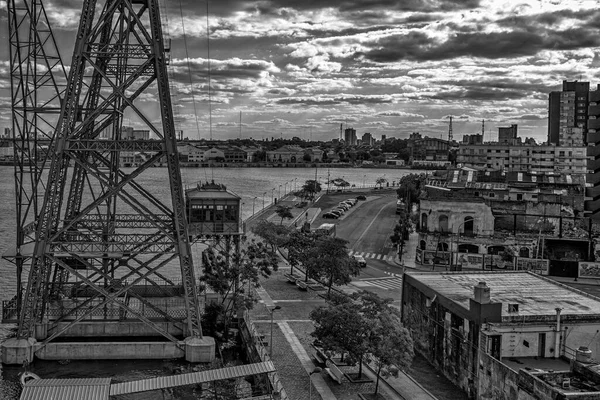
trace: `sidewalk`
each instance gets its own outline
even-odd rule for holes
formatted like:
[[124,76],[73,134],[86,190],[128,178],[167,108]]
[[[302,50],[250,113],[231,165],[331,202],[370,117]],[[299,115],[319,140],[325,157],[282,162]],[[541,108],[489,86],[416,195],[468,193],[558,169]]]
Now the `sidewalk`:
[[[318,295],[325,293],[325,288],[314,290],[302,291],[288,282],[284,274],[289,273],[290,267],[282,256],[280,267],[270,278],[262,281],[262,286],[256,290],[261,299],[251,312],[250,316],[259,332],[264,335],[267,342],[272,348],[272,360],[279,372],[282,382],[290,400],[304,400],[309,398],[309,375],[316,367],[313,358],[315,351],[312,345],[314,338],[309,334],[315,329],[309,317],[310,311],[325,304],[325,300]],[[344,377],[341,385],[332,380],[324,370],[311,376],[313,399],[340,400],[360,400],[359,393],[365,394],[374,393],[376,375],[367,368],[362,368],[366,377],[371,378],[372,382],[360,383],[353,383]],[[397,378],[385,378],[394,389],[389,389],[381,379],[379,389],[380,395],[387,400],[408,399],[418,399],[431,400],[435,398],[408,376],[402,374]],[[289,196],[277,203],[291,207],[294,218],[283,222],[287,226],[301,226],[307,219],[311,224],[322,211],[311,203],[308,208],[298,208],[293,205],[300,200],[293,196]],[[249,221],[248,232],[253,224],[265,219],[279,224],[283,221],[275,213],[273,205],[263,211],[260,216]],[[411,259],[414,269],[414,259],[418,238],[417,234],[414,240],[407,241],[405,260]],[[359,366],[339,366],[340,370],[345,373],[356,373]],[[352,286],[344,286],[336,289],[347,294],[358,290]],[[273,311],[273,324],[271,324],[271,311],[276,305],[282,308]]]

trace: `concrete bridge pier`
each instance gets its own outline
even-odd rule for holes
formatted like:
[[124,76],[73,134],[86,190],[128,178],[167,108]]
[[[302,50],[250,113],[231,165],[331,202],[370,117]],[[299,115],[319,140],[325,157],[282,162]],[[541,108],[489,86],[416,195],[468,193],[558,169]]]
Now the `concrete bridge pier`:
[[215,357],[216,343],[214,337],[204,336],[203,338],[193,337],[189,337],[184,340],[185,346],[185,358],[187,362],[202,363],[208,363],[214,361]]
[[13,365],[17,364],[21,365],[30,363],[34,361],[35,352],[39,346],[37,340],[33,338],[22,339],[14,338],[9,338],[0,345],[0,351],[1,355],[0,360],[3,364]]

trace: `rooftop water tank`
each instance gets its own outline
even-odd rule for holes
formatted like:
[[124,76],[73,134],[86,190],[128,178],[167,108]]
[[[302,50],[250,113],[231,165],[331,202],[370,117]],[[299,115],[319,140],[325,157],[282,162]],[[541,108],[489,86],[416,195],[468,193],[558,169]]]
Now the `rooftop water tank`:
[[474,288],[474,300],[479,303],[482,304],[489,304],[490,302],[490,288],[488,287],[487,286],[485,282],[479,282]]
[[592,361],[592,352],[589,348],[584,346],[580,346],[576,351],[576,361],[584,363],[591,363]]

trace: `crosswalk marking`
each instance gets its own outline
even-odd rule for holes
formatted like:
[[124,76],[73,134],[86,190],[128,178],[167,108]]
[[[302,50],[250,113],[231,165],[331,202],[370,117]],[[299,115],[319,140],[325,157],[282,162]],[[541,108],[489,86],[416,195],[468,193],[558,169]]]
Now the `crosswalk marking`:
[[394,261],[394,256],[392,255],[387,255],[375,253],[365,252],[355,252],[354,250],[350,250],[347,254],[352,255],[361,256],[366,259],[374,259],[386,261],[390,262]]
[[398,277],[391,277],[389,278],[383,278],[367,279],[355,281],[352,282],[353,285],[359,287],[366,287],[370,286],[375,287],[386,290],[395,290],[402,289],[402,278]]

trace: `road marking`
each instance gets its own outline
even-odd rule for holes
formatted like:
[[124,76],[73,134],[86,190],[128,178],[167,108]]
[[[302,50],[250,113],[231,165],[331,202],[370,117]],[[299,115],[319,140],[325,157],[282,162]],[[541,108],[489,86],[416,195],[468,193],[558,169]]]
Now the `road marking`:
[[378,278],[366,279],[352,282],[353,285],[359,287],[375,287],[386,290],[393,290],[402,289],[402,278],[398,277],[394,277],[390,278]]
[[374,223],[381,212],[387,207],[389,207],[389,204],[385,204],[376,215],[371,222],[366,228],[359,238],[356,240],[354,244],[355,244],[361,241],[361,240],[365,235],[370,228]]
[[390,255],[374,253],[360,252],[352,250],[349,250],[348,253],[351,256],[361,256],[366,259],[375,259],[384,261],[393,262],[395,257],[394,255]]

